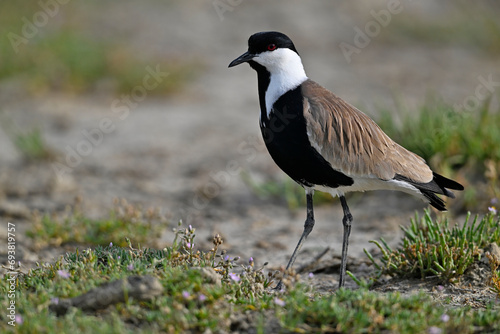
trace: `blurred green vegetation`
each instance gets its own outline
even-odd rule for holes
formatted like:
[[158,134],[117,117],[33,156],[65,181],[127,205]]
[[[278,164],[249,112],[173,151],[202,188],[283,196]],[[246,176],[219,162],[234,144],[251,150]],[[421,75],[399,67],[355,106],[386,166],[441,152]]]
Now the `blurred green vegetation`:
[[[383,275],[402,277],[438,277],[444,282],[458,282],[466,271],[486,253],[486,249],[492,244],[500,244],[500,218],[499,214],[489,213],[479,220],[477,216],[470,220],[470,212],[462,225],[457,223],[450,229],[448,219],[433,219],[429,210],[426,210],[424,216],[420,219],[416,213],[409,227],[401,227],[404,233],[404,237],[401,243],[396,249],[392,249],[382,238],[378,241],[370,241],[378,247],[382,255],[378,262],[365,248],[365,252],[375,266],[375,281]],[[493,276],[497,274],[495,261],[491,260],[491,268]],[[495,282],[491,282],[494,288],[498,288]]]
[[19,125],[15,122],[4,112],[0,111],[0,130],[3,130],[11,141],[17,151],[25,162],[32,162],[53,160],[56,156],[56,152],[51,149],[47,144],[41,130],[37,127],[26,129],[21,129]]
[[[472,1],[448,1],[444,7],[446,11],[435,15],[419,15],[414,11],[407,13],[403,12],[391,18],[390,29],[385,29],[379,40],[394,44],[417,43],[435,46],[455,46],[471,50],[478,50],[495,57],[500,51],[500,22],[498,18],[500,14],[500,5],[495,1]],[[447,17],[442,19],[443,14]]]
[[[20,80],[27,91],[33,94],[38,94],[50,91],[78,94],[106,89],[113,93],[129,93],[132,88],[142,84],[144,76],[148,73],[146,67],[158,68],[169,74],[161,80],[156,88],[147,93],[154,94],[168,94],[177,91],[201,69],[201,65],[181,59],[141,59],[123,43],[99,36],[93,36],[87,31],[89,27],[81,28],[75,23],[79,10],[75,4],[70,3],[59,6],[58,12],[53,18],[43,11],[38,1],[26,0],[21,4],[4,0],[0,14],[3,33],[0,39],[0,80],[13,79]],[[48,19],[46,25],[27,29],[28,23],[33,24],[36,13],[43,13]],[[29,35],[23,35],[23,29],[37,32]]]
[[55,153],[49,149],[42,137],[40,130],[37,128],[31,130],[24,133],[18,133],[14,135],[14,145],[21,154],[26,161],[49,160],[55,158]]

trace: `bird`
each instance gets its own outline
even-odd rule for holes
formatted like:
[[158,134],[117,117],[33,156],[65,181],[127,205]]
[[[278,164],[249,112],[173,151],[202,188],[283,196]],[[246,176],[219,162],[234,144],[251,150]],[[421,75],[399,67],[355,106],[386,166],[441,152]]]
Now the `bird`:
[[[345,285],[348,245],[353,219],[344,194],[355,191],[388,190],[401,191],[418,197],[440,211],[446,211],[444,200],[436,195],[454,198],[453,190],[464,190],[462,185],[431,170],[424,159],[396,143],[367,115],[309,78],[305,72],[302,60],[292,40],[285,34],[275,31],[266,31],[253,34],[248,40],[248,50],[228,64],[230,68],[246,62],[257,74],[260,115],[260,127],[264,142],[271,157],[281,170],[306,190],[306,217],[303,232],[285,269],[291,269],[304,242],[314,227],[313,195],[315,190],[329,193],[335,197],[339,197],[343,212],[343,236],[339,288]],[[275,288],[279,290],[282,285],[281,280]]]

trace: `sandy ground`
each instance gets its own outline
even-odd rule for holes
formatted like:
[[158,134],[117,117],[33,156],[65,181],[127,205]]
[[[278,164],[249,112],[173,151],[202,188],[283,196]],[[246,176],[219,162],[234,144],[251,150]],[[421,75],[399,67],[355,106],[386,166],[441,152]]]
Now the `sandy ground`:
[[[426,46],[410,44],[394,45],[381,42],[377,35],[348,62],[339,48],[340,42],[353,43],[356,28],[374,20],[369,11],[387,8],[387,1],[334,2],[330,1],[203,1],[169,2],[151,1],[137,5],[135,1],[107,2],[82,7],[81,22],[87,22],[86,33],[122,40],[143,59],[154,56],[179,57],[203,63],[203,70],[183,91],[169,98],[148,97],[132,108],[126,118],[120,119],[113,109],[113,97],[99,95],[71,96],[52,95],[39,97],[27,96],[7,84],[0,95],[3,114],[24,129],[39,127],[50,148],[59,153],[58,161],[64,163],[69,148],[76,149],[86,139],[82,132],[98,128],[102,119],[109,118],[115,128],[96,146],[63,176],[55,173],[53,163],[24,164],[5,132],[0,129],[0,218],[3,226],[12,221],[18,225],[19,259],[27,269],[36,261],[49,261],[65,250],[51,249],[33,252],[23,232],[30,229],[29,211],[60,212],[78,196],[83,197],[85,212],[94,218],[105,215],[116,198],[124,198],[133,203],[161,208],[173,224],[181,219],[197,228],[197,237],[202,247],[209,247],[208,238],[215,233],[222,233],[229,254],[247,259],[252,256],[258,265],[268,261],[273,268],[285,264],[302,231],[306,209],[289,210],[284,201],[259,199],[243,182],[238,172],[245,171],[257,179],[269,178],[286,179],[268,155],[259,135],[256,74],[246,66],[228,69],[229,62],[245,51],[248,37],[256,31],[275,30],[284,32],[292,38],[300,53],[309,76],[375,118],[381,105],[395,111],[395,96],[406,106],[422,105],[430,92],[452,103],[460,102],[475,92],[479,75],[498,74],[499,61],[476,51],[444,45]],[[405,195],[387,192],[373,192],[349,198],[349,203],[354,219],[349,249],[350,260],[358,269],[366,259],[362,248],[372,248],[368,241],[383,237],[394,246],[402,238],[399,226],[407,224],[416,210],[423,211],[424,203]],[[328,246],[332,249],[323,259],[338,261],[342,236],[342,211],[338,203],[316,207],[316,225],[298,261],[298,266],[307,262]],[[401,1],[401,15],[424,15],[431,12],[437,19],[446,15],[448,1],[441,5]],[[337,271],[317,275],[317,285],[324,290],[333,289],[337,283]],[[166,230],[162,243],[172,240],[172,233]],[[0,250],[5,255],[6,247],[2,242]],[[390,24],[382,29],[393,29]]]

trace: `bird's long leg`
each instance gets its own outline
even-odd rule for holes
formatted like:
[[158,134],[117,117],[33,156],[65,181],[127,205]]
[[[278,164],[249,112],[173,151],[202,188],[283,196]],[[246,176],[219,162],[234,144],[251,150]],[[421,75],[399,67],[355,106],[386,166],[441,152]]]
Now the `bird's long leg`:
[[[313,229],[315,223],[314,219],[313,206],[313,196],[314,190],[307,190],[306,193],[307,211],[307,215],[305,223],[303,232],[295,249],[287,265],[286,270],[292,267],[295,261],[299,251],[301,248],[304,242],[310,233]],[[282,282],[281,280],[274,289],[279,291],[282,287]]]
[[342,194],[339,198],[344,212],[343,223],[344,228],[343,243],[342,250],[341,267],[339,283],[339,288],[344,286],[346,271],[346,267],[348,247],[348,241],[350,234],[351,229],[351,225],[353,218],[349,210],[345,197]]

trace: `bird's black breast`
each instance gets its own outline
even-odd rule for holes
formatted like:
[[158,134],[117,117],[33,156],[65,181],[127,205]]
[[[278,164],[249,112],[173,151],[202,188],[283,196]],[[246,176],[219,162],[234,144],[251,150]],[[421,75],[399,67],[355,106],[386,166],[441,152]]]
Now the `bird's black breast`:
[[261,109],[264,108],[261,112],[261,120],[260,125],[264,141],[271,156],[277,165],[287,174],[293,179],[300,184],[307,187],[311,187],[315,185],[321,185],[333,188],[340,186],[347,186],[353,184],[353,179],[342,173],[333,169],[330,164],[320,155],[316,149],[311,146],[307,133],[306,122],[303,112],[303,98],[300,85],[296,89],[289,91],[283,95],[274,103],[273,108],[268,119],[265,109],[265,104],[261,103]]

